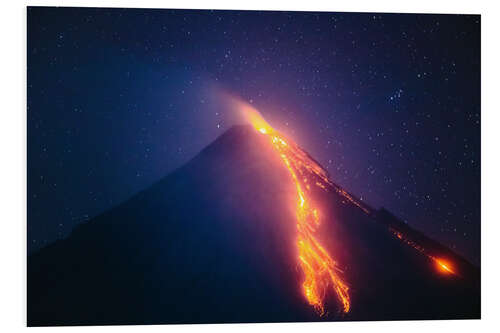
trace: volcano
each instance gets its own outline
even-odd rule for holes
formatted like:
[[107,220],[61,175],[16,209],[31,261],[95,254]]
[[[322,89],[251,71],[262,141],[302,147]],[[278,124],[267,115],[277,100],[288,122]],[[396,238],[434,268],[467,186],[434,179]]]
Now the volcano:
[[404,223],[384,208],[374,209],[335,183],[321,165],[295,143],[271,128],[239,125],[232,127],[185,165],[125,202],[79,226],[65,239],[55,242],[28,257],[28,326],[202,323],[283,322],[349,320],[466,319],[480,318],[480,270],[459,255]]

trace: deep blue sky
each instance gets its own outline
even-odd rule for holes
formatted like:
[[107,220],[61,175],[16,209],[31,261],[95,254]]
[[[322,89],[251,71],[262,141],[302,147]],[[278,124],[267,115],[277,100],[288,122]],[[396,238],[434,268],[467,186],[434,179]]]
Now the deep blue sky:
[[384,206],[412,225],[478,263],[480,246],[480,17],[472,15],[425,15],[282,12],[53,8],[28,8],[28,247],[31,251],[69,233],[74,226],[117,204],[180,166],[235,123],[233,110],[229,109],[217,91],[225,91],[251,103],[276,127],[292,137],[327,168],[333,180],[375,207]]

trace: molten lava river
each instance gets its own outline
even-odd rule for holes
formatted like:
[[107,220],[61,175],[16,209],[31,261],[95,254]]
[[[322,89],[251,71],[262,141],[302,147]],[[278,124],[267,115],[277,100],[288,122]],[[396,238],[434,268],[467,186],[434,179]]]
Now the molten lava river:
[[315,235],[321,222],[319,210],[308,196],[312,186],[317,186],[324,189],[332,185],[325,171],[294,143],[287,139],[280,133],[268,125],[262,118],[251,122],[260,133],[268,136],[274,151],[280,156],[290,175],[296,190],[296,223],[297,231],[296,244],[298,252],[298,260],[305,277],[302,286],[304,295],[309,304],[314,307],[320,316],[325,315],[325,298],[329,290],[333,290],[338,299],[344,313],[349,313],[350,306],[349,288],[340,276],[341,272],[332,256],[320,243]]

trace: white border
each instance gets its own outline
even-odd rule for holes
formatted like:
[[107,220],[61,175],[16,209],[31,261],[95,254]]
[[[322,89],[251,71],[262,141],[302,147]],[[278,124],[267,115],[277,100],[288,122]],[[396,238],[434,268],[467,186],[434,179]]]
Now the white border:
[[324,1],[319,0],[297,1],[275,0],[271,1],[259,0],[246,1],[216,0],[203,1],[197,0],[183,0],[185,1],[173,0],[163,1],[159,0],[155,1],[147,0],[143,1],[135,0],[122,0],[118,1],[108,0],[97,1],[93,0],[85,1],[77,0],[41,1],[33,0],[27,1],[30,5],[61,6],[108,7],[149,8],[182,8],[209,9],[235,9],[258,10],[285,10],[308,11],[341,11],[364,12],[396,12],[419,13],[460,13],[477,14],[481,13],[484,5],[480,5],[481,1],[465,1],[461,0],[455,1],[451,4],[445,1],[420,0],[418,1],[388,1],[384,0],[380,1],[361,1],[357,0],[347,1]]
[[[492,330],[499,325],[496,302],[500,297],[498,284],[500,273],[497,255],[500,231],[495,192],[500,189],[498,148],[499,104],[497,100],[500,56],[498,37],[500,17],[496,1],[438,1],[434,0],[404,1],[379,0],[375,1],[321,1],[311,0],[303,1],[283,0],[225,1],[219,0],[201,1],[187,0],[153,1],[149,0],[95,1],[61,1],[20,1],[2,5],[0,20],[2,27],[1,77],[2,83],[1,134],[1,170],[2,180],[0,204],[3,217],[0,226],[0,329],[5,332],[25,330],[26,282],[26,64],[26,5],[41,6],[129,7],[138,8],[180,8],[333,11],[431,13],[459,13],[482,14],[482,316],[482,320],[460,321],[366,322],[289,324],[191,325],[155,326],[125,326],[56,328],[60,331],[72,330],[87,331],[170,331],[189,332],[195,330],[222,332],[264,330],[262,331],[282,330],[288,332],[347,330],[358,332],[414,332],[451,330],[455,331]],[[41,331],[51,331],[55,328],[35,328]]]

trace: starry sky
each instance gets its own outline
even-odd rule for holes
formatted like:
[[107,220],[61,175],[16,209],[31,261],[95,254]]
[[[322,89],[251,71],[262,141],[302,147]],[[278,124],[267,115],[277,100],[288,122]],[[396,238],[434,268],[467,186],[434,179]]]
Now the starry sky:
[[431,15],[367,13],[169,10],[29,7],[27,13],[28,253],[69,234],[73,227],[114,206],[181,166],[238,121],[219,91],[236,96],[257,108],[272,125],[291,137],[327,168],[333,180],[374,207],[385,207],[409,224],[450,247],[478,265],[480,259],[480,15]]

